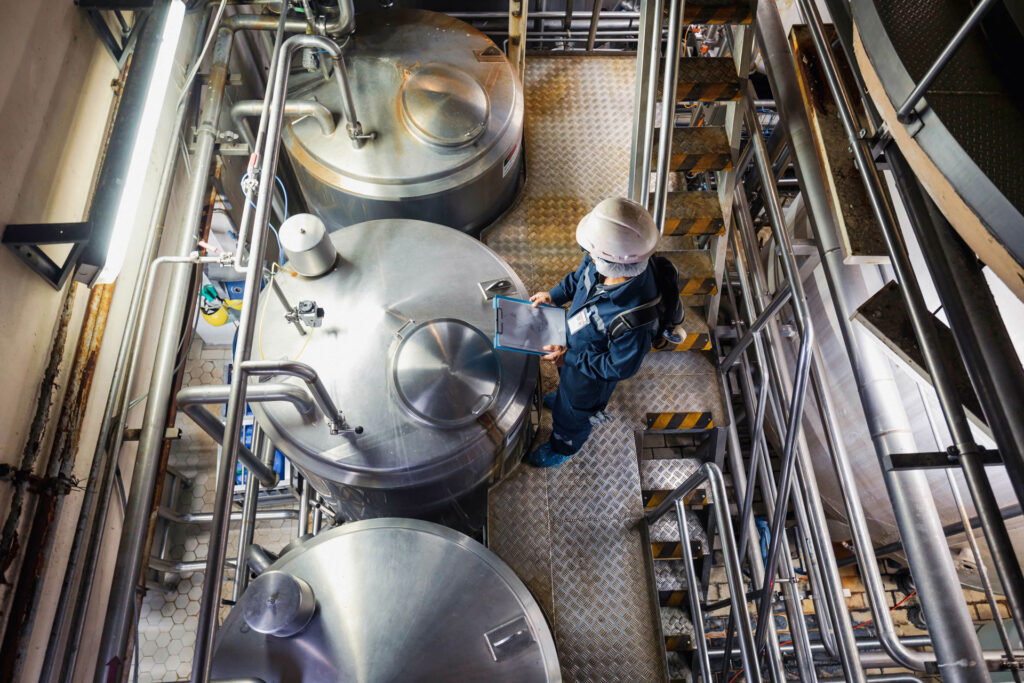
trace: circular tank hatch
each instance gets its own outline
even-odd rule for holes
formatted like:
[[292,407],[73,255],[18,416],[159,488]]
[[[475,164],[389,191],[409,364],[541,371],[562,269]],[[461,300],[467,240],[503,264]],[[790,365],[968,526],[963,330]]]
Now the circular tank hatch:
[[490,107],[487,93],[474,77],[452,65],[434,62],[422,65],[416,68],[402,87],[402,107],[405,120],[411,132],[424,142],[441,147],[459,147],[472,143],[486,130]]
[[454,428],[473,422],[490,407],[498,393],[500,382],[500,362],[489,340],[481,331],[462,321],[451,319],[439,319],[419,324],[403,337],[392,360],[392,378],[402,405],[414,418],[431,426],[442,428]]

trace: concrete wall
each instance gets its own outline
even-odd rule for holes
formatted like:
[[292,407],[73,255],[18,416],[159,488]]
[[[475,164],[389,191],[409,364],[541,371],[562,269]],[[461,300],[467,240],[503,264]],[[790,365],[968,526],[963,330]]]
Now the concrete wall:
[[[76,221],[84,220],[113,101],[112,83],[120,74],[80,10],[71,2],[5,2],[0,33],[0,157],[5,175],[0,185],[0,223]],[[64,293],[55,291],[8,250],[0,249],[0,421],[0,463],[19,465]],[[126,264],[115,287],[104,340],[81,432],[74,476],[86,479],[109,386],[160,170],[167,155],[167,137],[194,30],[188,21],[178,49],[178,60],[150,164]],[[56,532],[56,545],[47,566],[44,587],[31,645],[24,656],[21,680],[37,680],[81,500],[81,489],[68,494]],[[112,505],[87,633],[77,679],[91,678],[92,658],[99,632],[120,526],[119,503]],[[75,290],[75,312],[69,328],[63,372],[68,372],[89,291],[81,285],[69,283]],[[163,244],[174,244],[179,220],[173,209],[184,196],[180,178],[173,195]],[[143,343],[140,370],[131,396],[145,394],[153,348]],[[121,465],[125,480],[129,482],[134,453],[130,447],[123,451]],[[0,515],[6,516],[11,486],[0,482]],[[59,379],[53,414],[58,413],[64,379]],[[50,433],[39,458],[45,462],[52,437]],[[16,561],[5,577],[11,581],[19,565]],[[138,412],[129,418],[129,426],[139,426]],[[30,498],[25,518],[30,518],[34,501]],[[9,592],[0,594],[5,607]],[[154,309],[163,308],[159,295]],[[158,281],[156,292],[165,291]]]

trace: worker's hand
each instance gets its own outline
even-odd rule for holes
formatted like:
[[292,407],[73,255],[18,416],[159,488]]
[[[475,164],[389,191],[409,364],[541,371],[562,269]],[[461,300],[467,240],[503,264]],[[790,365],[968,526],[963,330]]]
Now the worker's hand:
[[549,354],[542,356],[542,360],[550,361],[555,367],[562,367],[564,364],[564,358],[567,350],[565,346],[555,345],[548,345],[541,348]]
[[550,294],[546,292],[538,292],[530,297],[533,307],[537,307],[542,304],[553,305],[553,300]]

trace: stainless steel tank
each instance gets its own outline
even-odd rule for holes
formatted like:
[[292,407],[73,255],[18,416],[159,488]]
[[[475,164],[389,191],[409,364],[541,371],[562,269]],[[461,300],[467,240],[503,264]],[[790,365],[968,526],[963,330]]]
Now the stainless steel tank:
[[366,683],[407,680],[426,681],[490,681],[535,683],[561,680],[554,642],[539,605],[511,569],[485,547],[463,535],[439,525],[408,519],[382,519],[352,523],[324,532],[283,555],[251,584],[217,633],[211,678],[315,682],[360,681]]
[[272,287],[266,287],[260,297],[254,358],[298,360],[315,368],[350,425],[363,427],[362,433],[331,434],[322,416],[304,417],[288,404],[264,403],[251,405],[257,419],[281,451],[307,476],[311,483],[346,520],[392,516],[440,519],[465,513],[463,501],[517,464],[530,429],[529,411],[538,371],[536,356],[493,349],[494,305],[483,292],[490,282],[493,292],[522,298],[527,292],[513,270],[487,246],[461,232],[427,222],[395,219],[361,223],[329,235],[339,257],[331,271],[313,279],[293,274],[287,266],[274,277],[290,308],[309,301],[324,311],[322,324],[303,337],[285,317],[286,309]]
[[[358,116],[364,130],[377,136],[357,150],[342,127],[328,137],[311,117],[286,124],[283,137],[308,205],[330,226],[341,227],[368,220],[384,218],[419,218],[475,234],[499,215],[511,202],[517,185],[523,124],[523,88],[506,57],[487,36],[465,23],[434,11],[394,10],[358,16],[356,31],[344,51]],[[338,88],[332,80],[301,96],[318,100],[336,113],[340,112]]]

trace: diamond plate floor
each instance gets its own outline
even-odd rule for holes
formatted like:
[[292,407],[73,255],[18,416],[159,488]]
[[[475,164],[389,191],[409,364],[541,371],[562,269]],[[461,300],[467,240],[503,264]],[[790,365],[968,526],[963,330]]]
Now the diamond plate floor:
[[[563,676],[566,681],[659,681],[666,677],[656,606],[651,603],[644,547],[638,523],[643,513],[636,460],[637,434],[644,429],[646,411],[711,410],[717,425],[723,418],[714,366],[700,353],[649,354],[637,376],[620,384],[606,410],[612,421],[596,428],[582,451],[556,470],[542,470],[523,465],[489,493],[489,546],[522,577],[545,610],[554,632]],[[634,69],[632,57],[529,57],[526,64],[526,139],[527,183],[517,205],[484,234],[483,240],[512,264],[531,291],[548,289],[577,265],[580,254],[573,235],[577,222],[595,204],[608,196],[623,195],[627,186]],[[550,370],[545,373],[546,390],[550,391],[555,380]]]

